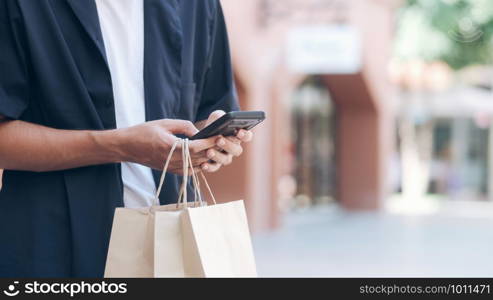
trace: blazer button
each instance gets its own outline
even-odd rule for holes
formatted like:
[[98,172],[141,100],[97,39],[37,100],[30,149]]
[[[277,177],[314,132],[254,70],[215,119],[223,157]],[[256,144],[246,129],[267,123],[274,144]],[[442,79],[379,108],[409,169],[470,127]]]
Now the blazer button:
[[113,105],[113,101],[111,100],[106,100],[105,102],[105,106],[109,108],[110,107]]

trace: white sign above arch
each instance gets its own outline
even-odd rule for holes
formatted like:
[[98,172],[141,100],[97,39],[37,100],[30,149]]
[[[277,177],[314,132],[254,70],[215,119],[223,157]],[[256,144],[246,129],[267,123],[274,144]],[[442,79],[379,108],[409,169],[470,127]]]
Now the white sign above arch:
[[295,73],[310,74],[352,74],[357,73],[361,70],[362,60],[362,49],[360,32],[352,26],[348,25],[306,25],[296,27],[289,32],[287,36],[286,58],[289,69]]

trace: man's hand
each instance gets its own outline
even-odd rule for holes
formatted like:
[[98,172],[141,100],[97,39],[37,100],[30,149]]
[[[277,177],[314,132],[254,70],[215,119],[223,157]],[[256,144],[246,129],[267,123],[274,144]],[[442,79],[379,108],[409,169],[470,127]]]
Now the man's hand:
[[[202,163],[201,168],[203,171],[211,173],[219,170],[222,166],[231,164],[234,158],[235,157],[239,157],[243,152],[242,142],[250,142],[253,138],[253,134],[251,131],[243,130],[239,130],[236,136],[226,137],[219,136],[213,138],[215,141],[215,147],[207,150],[206,154],[209,161]],[[205,128],[207,126],[224,115],[225,111],[216,111],[211,114],[206,122],[201,127]]]
[[[152,168],[161,170],[173,145],[179,139],[174,135],[181,134],[188,136],[192,136],[199,131],[191,122],[182,120],[159,120],[157,121],[149,122],[136,126],[119,130],[120,143],[117,148],[123,158],[122,161],[126,161],[138,163]],[[190,141],[189,145],[193,167],[197,169],[205,162],[209,160],[207,156],[207,149],[215,146],[216,142],[216,138],[211,138],[193,141]],[[183,162],[179,145],[172,157],[168,170],[170,173],[182,174],[182,170]]]

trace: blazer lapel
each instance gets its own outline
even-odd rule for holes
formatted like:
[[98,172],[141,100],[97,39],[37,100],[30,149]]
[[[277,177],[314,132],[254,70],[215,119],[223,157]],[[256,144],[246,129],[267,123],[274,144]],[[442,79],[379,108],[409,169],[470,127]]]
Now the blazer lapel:
[[67,0],[67,1],[82,25],[85,30],[88,34],[91,40],[96,46],[100,54],[103,58],[107,65],[107,59],[99,20],[96,4],[94,0]]

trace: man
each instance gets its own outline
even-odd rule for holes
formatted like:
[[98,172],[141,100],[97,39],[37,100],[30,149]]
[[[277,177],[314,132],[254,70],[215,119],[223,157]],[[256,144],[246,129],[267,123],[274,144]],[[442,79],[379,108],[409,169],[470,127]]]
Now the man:
[[[177,135],[190,136],[228,111],[237,109],[225,23],[219,2],[215,0],[1,0],[0,9],[0,169],[5,169],[0,197],[0,276],[57,276],[99,277],[103,274],[114,209],[119,206],[142,207],[151,205],[160,171]],[[251,132],[242,131],[235,137],[218,137],[190,142],[194,167],[210,173],[216,171],[242,152],[241,142],[252,139]],[[177,201],[181,158],[177,153],[170,164],[171,175],[159,197],[162,205]]]

